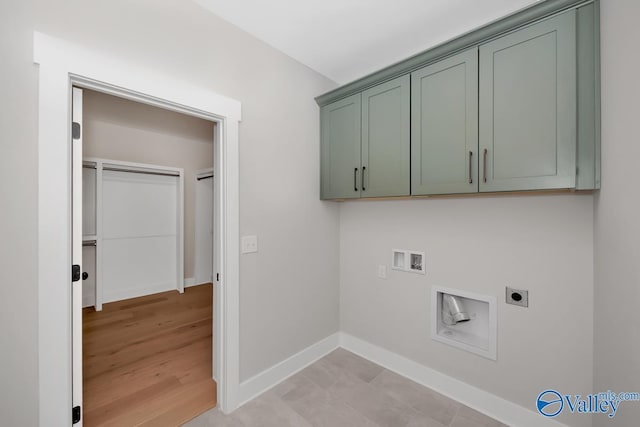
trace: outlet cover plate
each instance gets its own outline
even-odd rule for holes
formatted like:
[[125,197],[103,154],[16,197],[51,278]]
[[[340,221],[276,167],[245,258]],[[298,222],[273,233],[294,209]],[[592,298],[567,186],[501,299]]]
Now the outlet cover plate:
[[258,241],[257,236],[253,235],[248,235],[250,236],[243,236],[241,239],[241,251],[243,254],[252,253],[258,252]]
[[514,289],[516,288],[506,287],[506,303],[509,304],[525,307],[528,307],[528,301],[529,303],[528,294],[528,290]]

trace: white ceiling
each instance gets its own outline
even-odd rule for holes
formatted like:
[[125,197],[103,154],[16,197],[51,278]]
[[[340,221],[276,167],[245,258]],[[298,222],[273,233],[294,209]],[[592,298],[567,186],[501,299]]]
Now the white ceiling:
[[537,0],[271,0],[193,0],[207,9],[320,73],[341,84],[354,80],[454,37],[537,2]]

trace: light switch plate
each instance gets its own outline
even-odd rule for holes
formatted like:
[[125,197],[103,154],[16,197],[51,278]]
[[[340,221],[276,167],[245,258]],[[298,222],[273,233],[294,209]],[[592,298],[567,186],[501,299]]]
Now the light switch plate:
[[248,235],[250,236],[243,236],[241,239],[241,251],[243,254],[252,253],[258,252],[258,241],[257,236],[253,235]]

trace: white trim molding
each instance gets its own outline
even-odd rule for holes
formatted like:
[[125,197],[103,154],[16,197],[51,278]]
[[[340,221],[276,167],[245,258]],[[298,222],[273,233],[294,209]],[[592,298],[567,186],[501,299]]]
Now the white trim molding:
[[239,398],[240,406],[251,400],[280,383],[301,370],[338,348],[340,335],[339,333],[335,333],[310,346],[279,363],[269,368],[241,383],[240,386]]
[[184,279],[185,283],[185,288],[189,287],[193,287],[210,284],[212,282],[197,282],[195,278],[193,277],[189,277],[191,278],[186,278]]
[[459,402],[503,423],[515,427],[538,427],[542,426],[557,427],[567,427],[566,425],[545,417],[524,407],[452,377],[395,353],[343,332],[340,332],[340,347],[371,361],[383,367]]
[[219,200],[215,207],[217,222],[215,251],[220,279],[216,297],[217,311],[215,321],[219,327],[214,357],[220,364],[218,391],[219,406],[223,412],[230,412],[238,406],[239,374],[239,149],[238,125],[241,118],[241,102],[167,75],[154,69],[34,31],[34,63],[39,64],[38,155],[38,296],[39,396],[38,409],[40,425],[71,426],[72,369],[71,364],[71,203],[70,98],[73,85],[91,89],[217,122],[214,138],[216,154],[214,162],[217,173],[216,187]]

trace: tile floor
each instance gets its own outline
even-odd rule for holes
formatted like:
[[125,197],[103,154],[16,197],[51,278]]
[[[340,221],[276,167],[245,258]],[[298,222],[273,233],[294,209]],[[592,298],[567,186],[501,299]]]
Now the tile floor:
[[184,425],[190,427],[346,427],[506,427],[500,423],[461,404],[379,366],[343,349],[338,349],[331,353],[227,416],[215,409],[209,411]]

